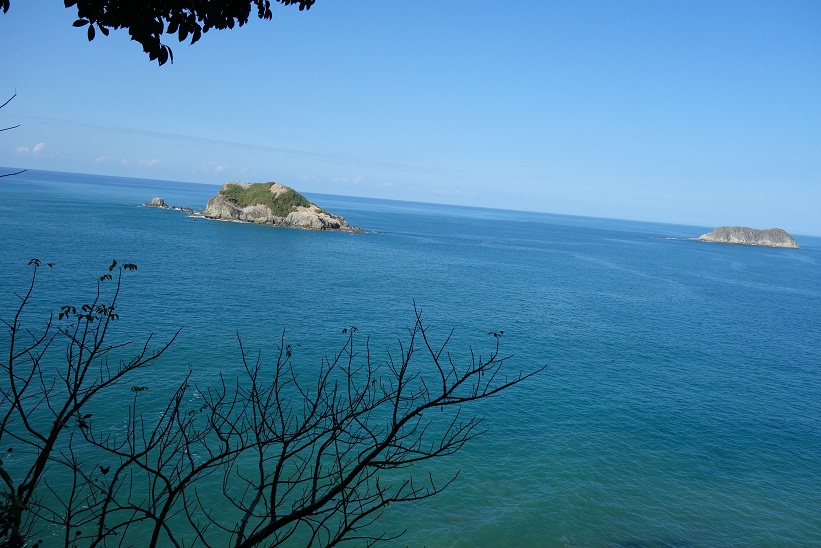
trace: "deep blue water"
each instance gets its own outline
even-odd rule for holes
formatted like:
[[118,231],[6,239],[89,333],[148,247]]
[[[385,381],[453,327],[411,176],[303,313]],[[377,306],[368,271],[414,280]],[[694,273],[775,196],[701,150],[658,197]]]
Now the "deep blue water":
[[58,265],[45,272],[37,306],[55,306],[88,293],[96,276],[115,258],[137,263],[140,270],[125,281],[121,329],[136,335],[152,332],[162,339],[185,327],[163,364],[145,374],[145,384],[179,382],[190,369],[201,377],[238,367],[236,331],[254,348],[271,351],[285,328],[288,340],[302,344],[296,358],[310,368],[342,345],[341,327],[355,325],[371,338],[372,349],[394,348],[412,322],[415,301],[439,340],[455,329],[451,348],[456,359],[466,359],[470,346],[485,352],[494,343],[489,330],[504,330],[502,349],[513,354],[512,367],[527,370],[549,364],[541,375],[478,408],[489,431],[455,457],[435,465],[441,474],[461,469],[460,479],[444,494],[414,506],[391,508],[379,523],[391,531],[409,530],[396,546],[632,546],[821,545],[821,238],[797,235],[800,250],[715,245],[675,239],[699,235],[710,228],[307,194],[314,202],[366,230],[363,234],[323,233],[192,219],[181,213],[139,206],[156,195],[175,205],[203,208],[216,186],[32,171],[0,181],[0,315],[5,317],[28,278],[27,261],[33,256]]

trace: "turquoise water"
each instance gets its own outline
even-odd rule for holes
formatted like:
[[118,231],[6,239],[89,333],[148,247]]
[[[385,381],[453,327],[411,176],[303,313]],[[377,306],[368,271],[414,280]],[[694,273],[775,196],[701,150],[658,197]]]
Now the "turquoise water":
[[453,354],[464,360],[470,347],[490,349],[489,330],[504,330],[503,350],[513,354],[513,368],[527,370],[549,364],[541,375],[478,408],[489,431],[455,457],[435,464],[437,473],[462,472],[446,493],[418,505],[390,508],[379,524],[391,532],[408,531],[395,546],[632,546],[821,545],[821,359],[821,239],[798,235],[800,250],[713,245],[674,239],[698,235],[712,228],[682,226],[308,194],[313,201],[366,230],[363,234],[322,233],[192,219],[183,214],[139,206],[157,195],[171,204],[201,209],[217,186],[41,172],[0,180],[0,314],[4,317],[29,276],[26,263],[33,256],[58,265],[45,273],[38,306],[56,306],[88,292],[96,276],[114,257],[139,264],[139,272],[127,279],[123,297],[122,330],[166,338],[182,325],[184,330],[161,366],[144,373],[145,384],[172,384],[190,370],[202,377],[238,368],[237,330],[251,347],[271,351],[285,328],[288,340],[302,344],[296,357],[306,368],[317,367],[319,356],[340,349],[342,327],[356,325],[375,349],[392,348],[412,323],[414,302],[422,308],[434,334],[442,340],[454,327]]

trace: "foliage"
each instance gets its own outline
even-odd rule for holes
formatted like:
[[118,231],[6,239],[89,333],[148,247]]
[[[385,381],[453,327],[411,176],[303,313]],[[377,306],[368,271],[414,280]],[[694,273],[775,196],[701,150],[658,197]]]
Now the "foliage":
[[[66,8],[76,6],[78,19],[74,23],[74,27],[86,27],[89,41],[94,40],[97,30],[107,37],[111,29],[127,29],[133,41],[140,43],[151,60],[157,60],[160,65],[174,59],[171,49],[160,40],[163,34],[174,35],[181,43],[191,36],[191,44],[198,41],[202,34],[212,29],[225,29],[246,25],[253,9],[259,19],[271,20],[271,0],[64,0]],[[273,0],[285,6],[298,5],[300,11],[309,9],[316,0]],[[3,12],[8,12],[9,0],[0,0]]]
[[219,192],[229,200],[235,203],[240,207],[246,207],[260,204],[269,207],[275,216],[285,217],[298,206],[309,207],[310,203],[306,198],[291,188],[287,188],[276,195],[269,190],[276,183],[270,182],[268,183],[254,183],[246,188],[239,184],[228,184]]
[[[294,364],[296,348],[281,338],[273,362],[267,364],[238,337],[242,378],[218,377],[198,386],[191,373],[164,399],[151,398],[155,387],[137,385],[139,371],[156,362],[178,336],[150,351],[151,335],[129,356],[117,358],[132,345],[107,343],[120,313],[117,303],[124,273],[137,266],[113,262],[99,278],[95,295],[85,306],[62,306],[56,320],[52,314],[39,330],[25,323],[42,262],[32,259],[32,278],[11,319],[2,321],[8,329],[8,352],[0,366],[0,447],[9,447],[0,462],[0,545],[22,547],[46,532],[66,546],[135,545],[275,546],[279,545],[332,546],[352,538],[366,545],[397,536],[375,531],[374,523],[390,503],[416,501],[436,495],[456,479],[457,473],[437,480],[423,469],[424,462],[453,454],[480,433],[481,418],[465,412],[463,407],[499,393],[542,370],[505,376],[508,357],[499,354],[499,332],[486,358],[474,355],[465,365],[456,365],[445,350],[450,337],[435,345],[418,309],[406,342],[382,363],[374,363],[367,339],[361,350],[356,327],[344,329],[342,349],[324,360],[317,371]],[[129,410],[122,420],[90,412],[96,405],[115,415],[117,402]],[[122,391],[130,383],[130,402],[120,402]]]

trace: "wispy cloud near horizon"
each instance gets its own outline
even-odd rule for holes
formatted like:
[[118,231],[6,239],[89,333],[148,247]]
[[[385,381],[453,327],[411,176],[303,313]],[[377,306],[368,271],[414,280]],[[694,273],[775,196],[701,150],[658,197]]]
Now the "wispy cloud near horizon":
[[364,178],[360,176],[352,177],[344,177],[336,176],[331,179],[332,183],[350,184],[359,185],[363,182]]
[[[215,162],[210,162],[197,166],[195,169],[196,172],[210,174],[220,174],[228,171],[231,166],[227,164],[219,164]],[[245,171],[247,172],[247,168],[243,168],[240,172]]]
[[120,126],[107,126],[72,120],[42,117],[32,117],[32,120],[59,125],[74,127],[80,127],[102,131],[180,141],[193,146],[204,144],[247,151],[251,150],[261,152],[281,154],[295,158],[331,164],[343,165],[378,170],[388,170],[411,174],[441,175],[450,177],[463,174],[464,170],[450,167],[417,165],[410,163],[376,159],[343,152],[328,152],[281,147],[175,133]]
[[47,144],[45,142],[41,142],[31,147],[24,145],[17,147],[16,152],[19,154],[38,154],[46,148]]

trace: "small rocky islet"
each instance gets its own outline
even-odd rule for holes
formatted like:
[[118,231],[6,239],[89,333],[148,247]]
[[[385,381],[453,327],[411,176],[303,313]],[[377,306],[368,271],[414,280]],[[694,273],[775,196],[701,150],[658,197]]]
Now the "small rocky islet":
[[178,211],[182,211],[191,214],[195,213],[193,209],[188,207],[178,207],[169,205],[165,203],[163,199],[159,197],[154,197],[151,201],[144,204],[143,205],[147,207],[155,207],[163,209]]
[[190,208],[178,207],[167,205],[162,198],[154,198],[144,206],[189,212],[191,216],[211,219],[253,223],[321,231],[338,231],[361,232],[362,229],[350,226],[344,218],[327,212],[291,188],[275,182],[261,183],[250,183],[230,182],[224,184],[213,198],[207,202],[205,210],[197,213]]
[[783,248],[799,248],[798,244],[792,236],[782,229],[778,228],[774,228],[763,230],[746,227],[732,226],[721,226],[710,232],[702,235],[697,238],[688,238],[693,241],[729,244],[757,246],[763,246]]

